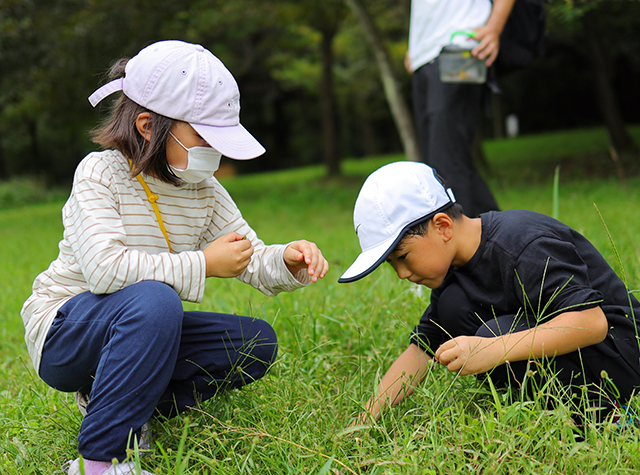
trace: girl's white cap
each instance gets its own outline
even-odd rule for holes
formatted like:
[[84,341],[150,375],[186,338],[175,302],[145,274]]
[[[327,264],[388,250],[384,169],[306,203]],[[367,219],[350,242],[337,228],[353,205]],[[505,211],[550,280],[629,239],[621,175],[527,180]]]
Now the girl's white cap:
[[451,189],[444,186],[434,169],[423,163],[405,161],[387,164],[374,172],[366,179],[357,198],[354,209],[354,227],[360,242],[362,252],[340,278],[338,283],[347,283],[359,280],[375,270],[393,251],[409,228],[432,217],[437,213],[445,210],[454,204],[455,198]]
[[233,76],[219,59],[200,45],[174,40],[166,40],[149,45],[128,61],[125,67],[125,76],[103,85],[88,98],[93,107],[107,96],[117,91],[121,91],[134,102],[152,111],[173,119],[187,122],[214,148],[227,157],[237,159],[248,159],[257,157],[265,152],[264,148],[239,122],[240,96],[237,84]]

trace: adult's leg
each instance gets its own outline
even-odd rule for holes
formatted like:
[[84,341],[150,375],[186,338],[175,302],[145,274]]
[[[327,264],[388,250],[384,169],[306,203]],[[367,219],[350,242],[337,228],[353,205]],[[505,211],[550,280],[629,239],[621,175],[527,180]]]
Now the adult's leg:
[[168,418],[211,397],[219,390],[243,386],[261,378],[267,371],[277,356],[277,341],[274,329],[263,320],[242,316],[194,311],[184,312],[180,347],[174,372],[157,408],[157,413]]
[[467,216],[474,217],[483,212],[499,209],[496,201],[488,187],[474,166],[472,151],[472,144],[476,131],[482,103],[483,85],[452,83],[444,83],[440,81],[438,59],[419,68],[414,73],[413,86],[414,109],[421,150],[422,160],[434,168],[453,190],[457,200],[463,207]]
[[80,454],[89,459],[109,461],[114,457],[121,461],[126,457],[127,442],[131,430],[138,438],[142,426],[152,415],[173,374],[179,347],[183,313],[181,300],[172,288],[160,282],[146,281],[132,285],[112,294],[97,295],[87,292],[73,298],[61,308],[49,332],[43,351],[40,375],[46,383],[59,390],[69,392],[77,391],[90,392],[91,399],[78,437]]

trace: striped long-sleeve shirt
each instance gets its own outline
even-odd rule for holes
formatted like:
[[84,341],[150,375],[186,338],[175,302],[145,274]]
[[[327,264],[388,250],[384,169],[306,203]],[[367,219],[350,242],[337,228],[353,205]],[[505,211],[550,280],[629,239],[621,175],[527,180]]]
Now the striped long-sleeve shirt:
[[21,313],[25,327],[25,340],[35,368],[39,369],[41,353],[47,334],[59,308],[72,297],[86,291],[106,295],[142,280],[156,280],[170,285],[183,300],[197,302],[202,300],[205,286],[206,264],[202,249],[222,235],[235,231],[251,240],[254,250],[250,264],[237,278],[268,295],[297,289],[312,282],[306,272],[301,270],[295,277],[288,271],[283,259],[285,245],[265,245],[248,225],[228,193],[215,178],[196,184],[188,184],[177,187],[145,175],[144,179],[153,193],[159,196],[157,204],[171,244],[171,253],[146,192],[136,178],[131,179],[128,161],[120,152],[111,150],[89,154],[76,169],[71,195],[62,210],[64,234],[59,244],[60,253],[46,271],[37,276],[33,285],[32,294],[23,306]]

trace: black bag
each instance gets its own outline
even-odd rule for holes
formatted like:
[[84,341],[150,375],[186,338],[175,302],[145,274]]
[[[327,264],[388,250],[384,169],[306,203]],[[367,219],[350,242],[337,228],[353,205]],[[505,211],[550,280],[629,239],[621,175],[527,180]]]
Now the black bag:
[[498,72],[506,72],[522,68],[528,65],[537,57],[543,54],[544,44],[544,36],[546,20],[546,14],[544,6],[545,0],[515,0],[513,8],[500,37],[500,48],[496,63]]

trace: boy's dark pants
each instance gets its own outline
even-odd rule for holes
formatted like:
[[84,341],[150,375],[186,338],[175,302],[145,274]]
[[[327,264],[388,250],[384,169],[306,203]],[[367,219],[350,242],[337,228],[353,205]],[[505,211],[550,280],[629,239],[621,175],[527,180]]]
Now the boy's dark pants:
[[[521,388],[525,383],[525,390],[530,397],[555,375],[558,381],[568,388],[574,398],[581,398],[585,389],[586,404],[592,407],[602,407],[601,415],[605,417],[615,402],[623,404],[630,398],[640,381],[639,369],[630,366],[620,354],[608,335],[602,342],[567,354],[541,360],[509,362],[496,368],[489,373],[494,384],[501,387]],[[473,335],[487,338],[527,330],[536,326],[536,318],[519,315],[505,315],[494,318],[483,309],[479,315],[477,306],[472,304],[458,283],[453,283],[444,290],[440,297],[438,310],[441,324],[453,337],[461,335]],[[579,399],[574,402],[581,404]]]
[[87,459],[108,461],[115,457],[124,461],[130,431],[139,438],[141,426],[155,414],[169,417],[211,397],[220,389],[243,386],[262,377],[277,356],[276,333],[266,321],[242,316],[194,311],[183,311],[182,302],[174,290],[166,284],[153,281],[142,281],[109,295],[97,295],[86,292],[71,299],[60,309],[46,340],[39,372],[45,383],[61,391],[90,393],[91,400],[80,430],[78,451]]

